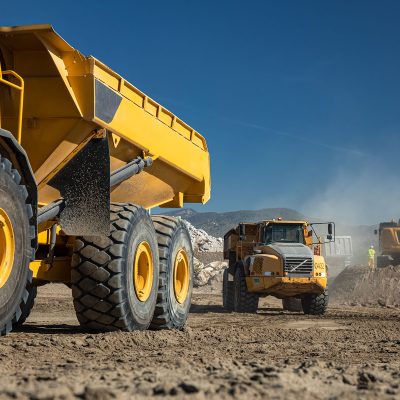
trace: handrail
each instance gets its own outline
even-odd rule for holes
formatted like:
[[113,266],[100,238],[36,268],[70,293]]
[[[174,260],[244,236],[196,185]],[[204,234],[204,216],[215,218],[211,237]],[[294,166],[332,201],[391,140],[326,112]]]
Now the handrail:
[[[22,130],[23,105],[24,95],[24,82],[23,78],[14,71],[8,70],[2,71],[0,66],[0,82],[10,87],[20,91],[19,112],[18,118],[18,122],[17,139],[19,144],[21,144]],[[20,82],[19,86],[3,78],[4,75],[10,75],[16,78]]]

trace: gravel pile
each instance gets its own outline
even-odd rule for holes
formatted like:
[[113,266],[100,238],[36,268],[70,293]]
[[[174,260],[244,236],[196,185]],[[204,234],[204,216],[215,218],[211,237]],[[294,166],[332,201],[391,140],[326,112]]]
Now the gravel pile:
[[368,267],[362,266],[353,266],[347,268],[341,273],[337,277],[331,286],[331,301],[338,304],[371,306],[400,307],[400,266],[390,266],[383,268],[378,268],[371,272]]
[[216,238],[210,235],[205,231],[201,229],[196,228],[191,224],[185,220],[184,221],[189,231],[192,242],[194,252],[223,252],[223,238]]
[[220,274],[222,277],[222,271],[228,266],[227,262],[223,261],[223,238],[216,238],[210,235],[204,230],[195,228],[192,224],[184,220],[185,223],[189,231],[195,256],[194,259],[194,287],[198,288],[215,283],[220,281]]

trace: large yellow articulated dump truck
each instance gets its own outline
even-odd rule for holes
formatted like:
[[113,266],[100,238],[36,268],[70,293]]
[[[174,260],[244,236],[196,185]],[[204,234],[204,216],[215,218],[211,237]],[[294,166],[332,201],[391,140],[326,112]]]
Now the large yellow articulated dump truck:
[[223,282],[223,305],[228,311],[245,312],[257,312],[259,298],[271,295],[282,300],[284,309],[292,311],[302,311],[306,314],[319,315],[325,313],[328,305],[328,298],[327,279],[328,269],[323,257],[319,254],[322,241],[315,229],[316,225],[327,225],[328,230],[327,241],[334,241],[334,223],[310,224],[305,221],[285,221],[280,219],[250,223],[242,223],[237,227],[229,231],[224,237],[224,257],[229,260],[229,267],[224,271]]
[[69,45],[48,25],[0,27],[0,332],[5,335],[26,319],[33,305],[38,286],[51,282],[62,282],[71,287],[77,317],[82,327],[100,330],[131,330],[151,328],[180,328],[185,324],[191,300],[193,263],[190,239],[184,224],[178,219],[164,216],[149,216],[151,207],[182,207],[184,203],[206,203],[210,196],[210,178],[209,155],[205,139],[187,124],[93,57],[86,57]]

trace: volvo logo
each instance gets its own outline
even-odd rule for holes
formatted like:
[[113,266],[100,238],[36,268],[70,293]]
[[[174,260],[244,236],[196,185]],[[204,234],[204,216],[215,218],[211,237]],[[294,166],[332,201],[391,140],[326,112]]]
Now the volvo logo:
[[305,260],[296,266],[295,264],[294,266],[292,265],[288,267],[291,268],[289,272],[293,272],[294,271],[301,266],[307,262],[307,259],[305,259]]

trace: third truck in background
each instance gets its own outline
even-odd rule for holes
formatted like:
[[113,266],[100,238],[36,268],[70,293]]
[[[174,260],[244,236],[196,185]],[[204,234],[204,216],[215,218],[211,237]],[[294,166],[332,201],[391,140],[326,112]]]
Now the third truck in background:
[[379,228],[373,233],[379,234],[379,249],[380,253],[377,257],[377,267],[380,268],[385,267],[391,265],[400,265],[400,220],[397,222],[393,221],[389,222],[383,222],[379,224]]

